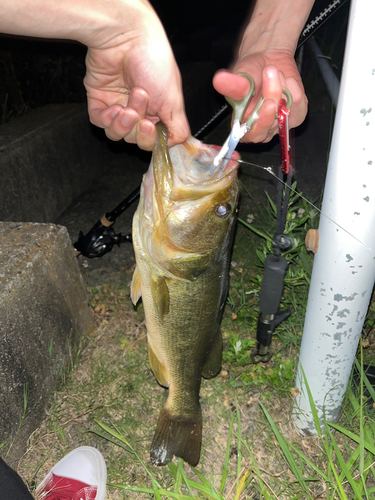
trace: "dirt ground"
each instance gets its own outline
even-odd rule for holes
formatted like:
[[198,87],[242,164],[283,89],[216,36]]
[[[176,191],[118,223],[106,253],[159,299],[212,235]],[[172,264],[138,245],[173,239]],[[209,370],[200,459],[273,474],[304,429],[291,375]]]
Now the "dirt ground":
[[[31,488],[38,484],[51,467],[69,451],[80,445],[96,446],[102,453],[107,463],[109,483],[149,486],[149,478],[134,456],[92,432],[101,432],[98,421],[121,431],[161,483],[166,482],[166,469],[151,466],[148,454],[158,416],[166,397],[166,390],[158,385],[149,367],[147,356],[146,337],[142,308],[135,309],[130,305],[127,286],[131,275],[131,268],[124,271],[122,281],[102,284],[90,292],[98,328],[89,338],[85,339],[77,355],[76,367],[68,377],[64,386],[53,395],[51,406],[42,425],[30,437],[27,450],[18,463],[18,471]],[[290,420],[290,411],[292,400],[290,395],[276,399],[260,389],[233,388],[229,383],[227,367],[223,365],[223,371],[215,380],[202,380],[201,399],[203,418],[203,437],[202,456],[198,469],[208,478],[213,477],[215,487],[219,487],[228,437],[230,422],[233,416],[237,422],[237,408],[241,421],[241,429],[234,423],[234,433],[230,445],[230,467],[227,494],[236,480],[237,472],[238,442],[235,436],[238,432],[251,448],[258,467],[266,473],[271,483],[285,472],[279,448],[266,423],[258,402],[263,402],[289,441],[297,442],[307,454],[316,453],[317,445],[315,438],[301,439]],[[113,500],[136,497],[134,493],[127,493],[109,486],[107,498]],[[251,466],[252,460],[243,449],[242,468],[247,471]],[[250,489],[247,494],[256,493]]]

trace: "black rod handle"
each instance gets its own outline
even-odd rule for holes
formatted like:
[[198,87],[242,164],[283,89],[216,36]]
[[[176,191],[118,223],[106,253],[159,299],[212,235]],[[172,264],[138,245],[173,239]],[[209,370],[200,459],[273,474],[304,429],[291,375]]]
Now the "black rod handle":
[[280,304],[282,292],[283,291],[284,279],[287,269],[288,263],[284,256],[269,255],[265,260],[264,267],[265,265],[265,271],[260,293],[260,298],[259,303],[261,314],[266,315],[275,315],[278,310]]

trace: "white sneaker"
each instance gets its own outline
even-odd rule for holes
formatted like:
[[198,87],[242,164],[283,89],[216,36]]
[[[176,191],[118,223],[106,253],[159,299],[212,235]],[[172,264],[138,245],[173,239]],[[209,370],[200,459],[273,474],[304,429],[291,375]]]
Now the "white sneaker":
[[35,496],[36,500],[105,500],[107,475],[107,471],[105,462],[100,452],[92,447],[84,446],[75,449],[58,462],[40,484],[37,488]]

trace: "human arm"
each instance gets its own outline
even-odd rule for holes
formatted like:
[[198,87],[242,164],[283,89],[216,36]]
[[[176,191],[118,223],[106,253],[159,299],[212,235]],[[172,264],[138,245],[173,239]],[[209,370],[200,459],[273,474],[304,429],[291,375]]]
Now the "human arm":
[[84,82],[87,92],[89,116],[92,123],[105,129],[107,136],[115,140],[124,139],[128,142],[135,142],[144,149],[152,149],[156,135],[154,124],[161,119],[169,130],[171,146],[186,139],[189,133],[189,126],[185,115],[180,74],[164,30],[159,19],[147,0],[0,0],[0,32],[17,35],[75,40],[80,42],[88,47],[86,62],[87,73]]
[[220,70],[214,77],[213,83],[216,90],[224,95],[233,99],[241,99],[249,90],[249,82],[237,73],[247,73],[254,77],[257,93],[246,112],[245,117],[249,115],[261,93],[265,100],[259,113],[259,119],[250,132],[243,137],[242,142],[267,142],[277,133],[278,127],[275,118],[278,104],[282,96],[282,85],[291,91],[293,98],[293,104],[289,120],[290,127],[296,127],[302,123],[307,113],[307,102],[301,78],[294,60],[294,55],[299,37],[311,10],[315,0],[258,0],[255,6],[249,22],[244,32],[238,55],[230,71]]

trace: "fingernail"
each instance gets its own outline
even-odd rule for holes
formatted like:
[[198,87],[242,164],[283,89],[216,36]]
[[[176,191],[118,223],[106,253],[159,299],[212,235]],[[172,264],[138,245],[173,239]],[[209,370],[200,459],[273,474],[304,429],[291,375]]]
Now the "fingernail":
[[133,116],[123,115],[125,116],[121,117],[121,123],[126,127],[130,127],[130,126],[134,125],[135,121],[136,121],[134,117]]
[[265,72],[266,72],[267,77],[270,78],[270,79],[275,77],[276,75],[277,77],[277,70],[273,66],[271,67],[267,67]]
[[146,136],[151,134],[152,129],[152,125],[149,123],[141,123],[139,127],[139,130],[141,134]]
[[136,105],[137,106],[143,106],[145,103],[145,96],[141,94],[133,94],[131,98],[132,103]]

